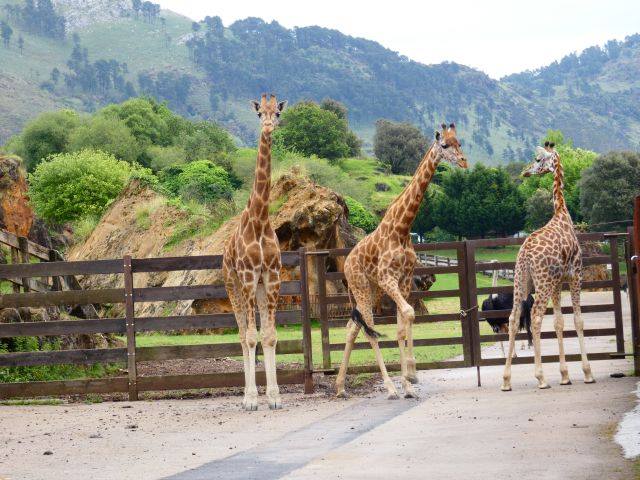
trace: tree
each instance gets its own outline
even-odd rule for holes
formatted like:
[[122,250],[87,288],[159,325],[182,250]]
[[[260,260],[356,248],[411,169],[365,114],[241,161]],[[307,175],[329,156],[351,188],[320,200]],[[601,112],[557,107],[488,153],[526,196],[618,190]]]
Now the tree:
[[334,160],[349,156],[350,148],[346,140],[348,131],[346,122],[338,117],[335,113],[321,108],[316,104],[311,102],[301,102],[284,111],[281,117],[281,124],[274,134],[274,143],[282,145],[286,149],[294,151],[307,156],[315,155],[319,157]]
[[440,189],[435,185],[431,185],[428,189],[419,207],[416,217],[412,226],[412,231],[417,233],[423,237],[425,236],[437,226],[436,222],[435,209],[441,195]]
[[1,22],[0,23],[0,36],[2,37],[3,43],[6,48],[8,48],[10,44],[10,40],[13,33],[13,30],[9,24],[4,21],[3,21]]
[[21,55],[25,54],[24,53],[24,40],[21,34],[18,38],[18,47]]
[[539,188],[525,201],[526,219],[526,229],[531,232],[543,226],[552,218],[554,211],[553,194],[548,190],[543,188]]
[[320,108],[335,113],[337,117],[343,120],[347,120],[348,111],[346,106],[342,103],[336,100],[329,98],[324,98],[320,104]]
[[9,142],[9,149],[23,158],[29,171],[33,171],[41,160],[51,155],[66,151],[70,136],[80,122],[78,114],[70,110],[62,110],[55,112],[43,113],[27,124],[21,134]]
[[117,158],[132,163],[137,160],[141,152],[141,148],[125,123],[119,119],[109,118],[102,116],[96,116],[83,122],[70,136],[68,148],[69,151],[78,151],[86,149],[99,150],[111,154]]
[[142,7],[142,1],[140,0],[132,0],[132,8],[134,12],[136,18],[138,18]]
[[580,184],[580,203],[584,218],[596,230],[619,230],[626,227],[625,223],[604,225],[596,225],[601,223],[622,221],[631,219],[633,215],[633,200],[635,196],[640,194],[640,152],[628,152],[614,151],[598,157],[588,169],[584,170]]
[[523,228],[525,218],[524,199],[504,168],[489,168],[481,164],[477,164],[470,172],[459,169],[454,169],[442,179],[442,195],[435,204],[434,213],[435,224],[444,230],[459,237],[476,238],[483,238],[489,235],[506,236],[516,233]]
[[407,123],[396,123],[386,120],[378,120],[376,123],[376,130],[374,136],[374,153],[379,161],[389,166],[392,172],[396,174],[413,174],[420,160],[424,155],[428,146],[427,140],[417,127]]
[[54,67],[51,72],[50,75],[51,81],[55,84],[57,85],[59,81],[60,77],[60,70],[56,67]]
[[131,173],[130,165],[106,153],[89,150],[79,152],[54,155],[38,165],[34,172],[29,175],[30,191],[30,198],[37,214],[45,220],[56,223],[63,223],[90,216],[98,216],[102,214],[110,202],[117,197],[124,187]]
[[194,21],[191,26],[194,33],[197,33],[201,28],[201,24],[198,22]]

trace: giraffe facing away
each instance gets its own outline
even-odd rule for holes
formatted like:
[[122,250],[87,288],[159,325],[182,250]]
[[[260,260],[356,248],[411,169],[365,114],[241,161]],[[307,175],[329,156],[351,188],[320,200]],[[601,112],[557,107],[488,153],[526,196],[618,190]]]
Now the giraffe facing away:
[[582,257],[581,250],[563,194],[563,170],[560,158],[552,143],[546,142],[544,148],[537,147],[535,161],[522,173],[526,177],[532,175],[542,175],[553,171],[554,178],[553,190],[554,206],[554,214],[550,221],[544,226],[530,235],[522,245],[518,254],[515,268],[513,308],[509,320],[509,349],[504,370],[502,391],[511,391],[511,366],[517,328],[516,319],[520,317],[522,302],[528,295],[532,287],[535,288],[535,299],[532,309],[532,331],[535,362],[535,376],[541,389],[549,388],[542,369],[540,344],[541,326],[548,302],[552,299],[554,315],[554,325],[559,345],[559,364],[561,376],[560,385],[571,385],[566,362],[563,341],[564,322],[560,304],[562,283],[567,280],[570,286],[575,328],[579,341],[585,383],[594,383],[584,344],[584,325],[581,316],[580,296],[582,276]]
[[426,190],[439,163],[443,160],[463,168],[468,165],[456,135],[454,123],[447,128],[443,123],[441,133],[436,131],[435,140],[421,161],[410,183],[389,207],[376,230],[360,241],[348,255],[344,265],[344,271],[349,290],[353,294],[356,304],[349,323],[343,359],[336,381],[337,397],[346,397],[345,381],[350,355],[359,331],[363,328],[374,352],[390,399],[398,398],[398,393],[387,372],[378,343],[378,334],[374,329],[372,307],[376,299],[385,292],[397,305],[397,338],[399,346],[404,395],[408,398],[417,396],[412,384],[417,382],[413,343],[412,328],[415,316],[414,309],[407,301],[411,288],[416,257],[410,238],[410,230]]
[[269,203],[271,176],[271,145],[272,135],[286,102],[278,102],[275,96],[263,94],[260,101],[251,102],[261,122],[261,129],[253,189],[247,204],[240,217],[239,223],[225,245],[223,257],[223,272],[225,284],[238,326],[244,361],[245,387],[243,405],[246,410],[257,410],[258,398],[255,376],[255,352],[258,339],[255,314],[256,305],[259,310],[267,387],[266,394],[270,409],[280,409],[282,405],[277,382],[275,352],[277,340],[275,316],[280,287],[281,256],[278,240],[269,220]]

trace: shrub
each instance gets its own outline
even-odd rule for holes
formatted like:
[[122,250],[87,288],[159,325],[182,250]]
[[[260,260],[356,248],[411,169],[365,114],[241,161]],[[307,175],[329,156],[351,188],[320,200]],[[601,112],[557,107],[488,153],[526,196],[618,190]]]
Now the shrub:
[[172,195],[179,196],[186,200],[195,200],[209,205],[221,199],[232,200],[234,187],[232,175],[222,168],[207,160],[200,160],[194,162],[165,168],[161,173],[161,183]]
[[89,150],[84,150],[79,152],[55,155],[40,163],[34,172],[29,176],[31,200],[38,215],[48,221],[62,223],[93,215],[98,216],[102,214],[108,205],[123,190],[131,171],[130,165],[106,153]]
[[375,216],[364,207],[361,203],[349,196],[345,196],[344,199],[349,211],[349,215],[348,220],[351,225],[361,228],[368,233],[372,232],[378,226],[378,221]]
[[21,134],[11,140],[8,146],[10,151],[22,157],[25,161],[28,171],[33,171],[40,162],[51,155],[67,151],[70,136],[80,123],[78,114],[70,110],[60,110],[62,111],[44,113],[28,123]]
[[136,161],[141,152],[139,145],[124,121],[116,118],[109,118],[102,116],[96,116],[87,120],[70,135],[68,151],[78,151],[86,149],[99,150],[114,155],[116,158],[130,162]]

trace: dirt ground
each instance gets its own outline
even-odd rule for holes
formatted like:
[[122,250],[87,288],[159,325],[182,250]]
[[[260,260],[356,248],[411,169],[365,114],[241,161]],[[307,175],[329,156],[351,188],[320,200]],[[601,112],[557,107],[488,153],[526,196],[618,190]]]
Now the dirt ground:
[[[163,400],[93,404],[74,403],[55,406],[0,406],[0,479],[163,479],[334,479],[385,478],[492,479],[596,479],[619,480],[639,478],[633,461],[625,460],[613,437],[623,415],[635,407],[636,378],[610,378],[611,373],[631,371],[628,359],[592,362],[596,384],[584,385],[579,363],[568,364],[573,385],[560,387],[557,363],[544,365],[551,390],[537,390],[532,365],[518,365],[513,368],[513,392],[499,392],[502,367],[482,368],[482,388],[476,386],[476,369],[441,370],[420,372],[419,400],[388,401],[376,390],[367,396],[354,396],[347,401],[334,399],[324,389],[310,397],[298,392],[284,393],[285,410],[269,411],[263,401],[258,412],[242,412],[238,396],[177,400]],[[592,351],[615,350],[613,339],[600,337],[586,342]],[[611,325],[613,319],[597,314],[584,315],[587,328]],[[556,353],[556,340],[543,340],[543,354]],[[577,352],[576,339],[566,339],[567,354]],[[484,349],[485,358],[499,353],[499,345]],[[584,303],[601,299],[594,292]],[[552,319],[546,318],[544,329],[551,329]]]

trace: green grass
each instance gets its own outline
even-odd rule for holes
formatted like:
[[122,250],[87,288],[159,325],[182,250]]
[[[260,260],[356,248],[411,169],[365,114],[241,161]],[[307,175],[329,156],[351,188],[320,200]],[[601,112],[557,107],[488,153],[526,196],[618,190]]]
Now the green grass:
[[[508,246],[491,248],[478,248],[475,253],[476,260],[488,261],[495,260],[502,262],[515,261],[520,247],[519,245],[512,245]],[[450,249],[444,249],[442,250],[429,251],[427,253],[445,257],[456,258],[456,250]]]
[[55,405],[60,405],[64,403],[61,399],[51,398],[46,398],[42,399],[28,399],[10,400],[0,401],[0,405],[7,406],[32,406]]

